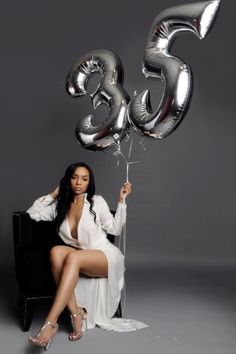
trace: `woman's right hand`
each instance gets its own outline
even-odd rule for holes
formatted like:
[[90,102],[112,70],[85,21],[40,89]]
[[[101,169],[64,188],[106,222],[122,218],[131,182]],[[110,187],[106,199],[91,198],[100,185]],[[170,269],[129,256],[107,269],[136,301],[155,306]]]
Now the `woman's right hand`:
[[59,193],[59,186],[57,186],[57,187],[54,191],[50,193],[50,196],[55,199],[58,197]]

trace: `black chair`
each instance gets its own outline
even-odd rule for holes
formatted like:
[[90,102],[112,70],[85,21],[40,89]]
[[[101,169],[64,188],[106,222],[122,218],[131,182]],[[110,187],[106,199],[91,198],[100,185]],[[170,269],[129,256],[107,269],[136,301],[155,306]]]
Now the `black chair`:
[[[19,307],[20,323],[23,331],[28,331],[31,326],[35,304],[47,300],[52,300],[56,289],[50,269],[49,256],[49,251],[53,246],[63,244],[63,242],[56,232],[54,221],[48,222],[43,221],[37,222],[32,220],[25,211],[22,212],[13,212],[13,230],[14,244],[15,266],[15,272],[19,290]],[[114,317],[122,317],[121,305],[120,303]],[[113,244],[116,238],[112,235],[108,235],[108,238]]]

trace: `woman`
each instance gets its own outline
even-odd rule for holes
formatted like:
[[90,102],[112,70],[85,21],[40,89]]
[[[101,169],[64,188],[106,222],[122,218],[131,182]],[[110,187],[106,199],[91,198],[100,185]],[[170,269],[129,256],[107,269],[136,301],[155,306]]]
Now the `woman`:
[[[67,168],[58,188],[47,196],[37,199],[31,208],[27,210],[31,218],[37,221],[43,220],[48,221],[55,219],[58,232],[65,245],[59,245],[52,248],[50,252],[50,260],[53,277],[57,285],[57,289],[53,303],[46,317],[44,325],[35,337],[29,337],[29,341],[34,345],[42,347],[47,350],[58,329],[57,319],[66,306],[70,313],[73,330],[69,335],[69,340],[74,341],[80,338],[87,327],[92,328],[96,325],[106,329],[112,329],[120,331],[128,331],[146,327],[144,324],[131,320],[130,324],[124,319],[112,319],[120,300],[121,292],[124,282],[124,257],[118,248],[109,242],[106,234],[120,235],[126,218],[126,210],[125,199],[131,192],[131,183],[125,183],[120,189],[118,206],[115,216],[113,217],[106,202],[101,196],[95,195],[95,185],[93,172],[89,166],[80,162],[71,165]],[[82,279],[81,274],[88,276]]]

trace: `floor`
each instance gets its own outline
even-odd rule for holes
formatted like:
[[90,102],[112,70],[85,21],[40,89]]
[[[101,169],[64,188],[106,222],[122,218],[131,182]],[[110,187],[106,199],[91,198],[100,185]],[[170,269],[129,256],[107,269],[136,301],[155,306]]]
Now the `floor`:
[[[118,354],[122,353],[151,354],[155,353],[166,354],[235,354],[236,342],[236,292],[235,277],[236,267],[231,266],[225,267],[216,266],[196,267],[160,266],[155,269],[137,270],[128,269],[126,273],[126,304],[123,317],[132,318],[147,323],[149,327],[135,332],[123,333],[109,332],[96,328],[87,332],[81,340],[73,343],[68,341],[65,325],[61,327],[49,349],[50,353],[67,354],[79,352],[85,354]],[[44,317],[45,305],[37,309],[30,332],[21,332],[17,316],[17,287],[14,280],[14,272],[8,268],[8,272],[3,272],[2,276],[3,284],[0,297],[0,332],[1,350],[3,354],[39,353],[41,349],[32,347],[27,342],[28,334],[33,334],[37,331]]]

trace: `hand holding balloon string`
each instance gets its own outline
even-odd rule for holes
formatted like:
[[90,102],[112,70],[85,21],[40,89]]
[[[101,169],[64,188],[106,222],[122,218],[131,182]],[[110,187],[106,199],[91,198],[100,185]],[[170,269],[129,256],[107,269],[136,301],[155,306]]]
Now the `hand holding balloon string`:
[[126,199],[126,198],[131,192],[132,186],[130,182],[128,181],[124,183],[120,190],[119,201],[120,203],[124,203]]

